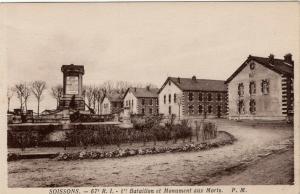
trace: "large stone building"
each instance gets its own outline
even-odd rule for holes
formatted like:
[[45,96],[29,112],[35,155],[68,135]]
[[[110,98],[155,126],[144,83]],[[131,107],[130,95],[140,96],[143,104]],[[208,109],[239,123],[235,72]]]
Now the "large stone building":
[[130,114],[139,114],[148,116],[149,115],[157,115],[158,113],[158,88],[153,88],[147,87],[145,88],[128,88],[124,96],[123,103],[125,108],[129,109]]
[[293,116],[294,97],[293,86],[294,64],[291,54],[286,54],[283,59],[276,59],[273,54],[265,58],[266,57],[249,56],[235,72],[225,81],[228,86],[229,110],[229,119],[255,119],[278,120],[286,119]]
[[101,115],[107,115],[111,114],[120,113],[122,111],[123,105],[123,94],[121,94],[117,92],[111,92],[113,93],[105,94],[101,102]]
[[179,119],[189,118],[218,117],[224,117],[226,114],[227,108],[227,91],[226,86],[222,80],[197,79],[194,75],[192,78],[184,78],[168,77],[162,86],[159,91],[159,110],[160,114],[167,116],[173,114]]

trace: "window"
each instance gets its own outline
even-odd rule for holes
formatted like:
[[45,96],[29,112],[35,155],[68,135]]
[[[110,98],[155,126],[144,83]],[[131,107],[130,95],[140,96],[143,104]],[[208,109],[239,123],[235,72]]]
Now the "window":
[[239,100],[238,103],[238,113],[240,114],[244,114],[245,112],[245,107],[244,100]]
[[191,105],[188,107],[188,111],[189,115],[193,114],[193,105]]
[[171,85],[171,81],[169,81],[168,84]]
[[164,104],[166,104],[166,95],[164,95]]
[[169,106],[169,115],[173,114],[172,113],[171,106]]
[[144,116],[145,112],[145,109],[143,107],[142,109],[142,113]]
[[243,83],[239,83],[238,86],[238,95],[241,97],[245,96],[244,95],[244,87]]
[[133,103],[134,103],[132,99],[131,102],[132,107],[133,107]]
[[208,113],[211,113],[212,111],[212,106],[210,104],[208,107]]
[[249,109],[251,114],[255,114],[256,110],[256,103],[254,99],[251,99],[249,103],[250,107],[249,105]]
[[142,105],[145,105],[145,99],[142,99]]
[[256,86],[254,81],[251,81],[249,85],[249,93],[251,94],[255,94],[256,92]]
[[153,105],[153,99],[150,99],[150,103],[148,104]]
[[219,92],[217,95],[217,100],[220,101],[221,101],[221,94]]
[[261,84],[261,88],[262,94],[266,95],[269,94],[269,80],[265,79],[266,80],[262,80]]
[[149,109],[149,114],[152,114],[152,108]]
[[198,110],[199,114],[202,114],[203,110],[203,109],[202,105],[199,105]]
[[255,69],[255,64],[256,63],[252,62],[250,64],[250,69],[253,70]]
[[199,101],[203,101],[203,94],[201,93],[199,93]]
[[169,94],[169,98],[168,99],[169,103],[171,103],[171,94]]
[[208,93],[208,101],[212,101],[212,94],[210,93]]
[[177,101],[177,97],[175,93],[173,99],[174,97],[174,103],[178,102]]
[[188,98],[189,96],[189,101],[193,101],[193,93],[191,92],[189,92]]

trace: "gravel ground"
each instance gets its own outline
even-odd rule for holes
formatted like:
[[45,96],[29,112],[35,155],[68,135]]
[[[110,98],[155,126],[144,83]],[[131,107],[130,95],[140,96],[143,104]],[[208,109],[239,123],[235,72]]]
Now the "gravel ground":
[[[293,135],[292,127],[287,125],[269,123],[261,124],[249,122],[239,122],[224,120],[215,120],[218,124],[220,130],[226,131],[234,135],[238,140],[234,144],[214,149],[198,152],[176,153],[177,154],[169,153],[153,155],[147,155],[116,159],[91,160],[73,161],[56,161],[47,159],[25,160],[17,161],[8,163],[8,181],[9,187],[23,187],[78,186],[112,186],[171,185],[175,186],[184,185],[203,185],[207,184],[219,174],[229,169],[233,170],[242,163],[244,164],[248,162],[255,161],[262,157],[266,156],[277,150],[286,150]],[[285,160],[274,160],[274,169],[271,162],[268,166],[275,172],[276,176],[280,175],[276,167],[284,164]],[[250,177],[244,180],[241,184],[279,184],[276,181],[268,183],[253,183],[252,180],[258,177]],[[289,184],[289,182],[280,182],[280,184]],[[287,152],[287,156],[293,153]],[[233,184],[229,180],[228,184]]]

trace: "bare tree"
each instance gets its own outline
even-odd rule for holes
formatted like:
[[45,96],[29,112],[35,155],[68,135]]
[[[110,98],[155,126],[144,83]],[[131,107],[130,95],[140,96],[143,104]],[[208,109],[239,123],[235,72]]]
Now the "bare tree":
[[147,86],[151,88],[158,88],[157,85],[150,83],[146,83],[146,87]]
[[51,95],[56,99],[57,103],[57,107],[58,109],[60,98],[62,97],[63,93],[63,87],[60,85],[58,85],[51,88]]
[[125,92],[128,88],[132,86],[132,84],[126,81],[117,81],[116,83],[115,81],[114,88],[115,90],[120,93],[125,93]]
[[96,87],[94,93],[94,98],[97,102],[97,112],[99,116],[100,114],[100,108],[101,100],[104,94],[104,92],[102,88],[100,87]]
[[38,105],[37,109],[38,117],[39,117],[40,101],[42,100],[42,96],[43,92],[46,88],[46,82],[44,81],[34,81],[31,86],[31,90],[35,97],[36,97]]
[[10,110],[10,102],[14,94],[14,92],[13,88],[9,87],[7,89],[7,93],[8,107],[8,113]]
[[104,88],[105,93],[111,93],[113,91],[114,87],[114,83],[113,82],[109,80],[110,81],[105,81],[102,85],[103,90]]
[[180,111],[183,101],[183,97],[181,93],[177,93],[176,96],[176,102],[178,106],[178,118],[180,122]]
[[26,82],[25,84],[23,98],[24,96],[24,102],[26,113],[28,109],[27,104],[29,98],[31,94],[31,89]]
[[93,89],[93,87],[91,86],[86,86],[85,89],[86,87],[85,91],[85,95],[87,99],[87,104],[89,108],[91,108],[93,101],[94,96],[93,92],[94,94]]
[[20,104],[20,109],[22,114],[23,110],[23,100],[25,88],[25,84],[23,83],[18,83],[20,84],[16,84],[14,88],[16,92],[17,96],[18,100],[19,98]]

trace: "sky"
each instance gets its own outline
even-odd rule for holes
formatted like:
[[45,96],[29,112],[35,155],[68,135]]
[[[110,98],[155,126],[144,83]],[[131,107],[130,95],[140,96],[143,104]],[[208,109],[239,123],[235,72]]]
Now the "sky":
[[[271,52],[277,58],[281,58],[288,53],[292,53],[296,64],[298,63],[299,29],[299,8],[297,2],[279,3],[272,2],[266,3],[234,2],[162,3],[142,3],[47,3],[5,4],[1,6],[2,13],[1,28],[4,32],[5,58],[7,69],[7,86],[12,86],[18,82],[40,80],[46,81],[49,89],[53,86],[62,83],[62,73],[59,67],[68,64],[84,65],[85,71],[83,82],[87,85],[96,85],[108,80],[122,80],[131,82],[152,83],[160,87],[168,76],[190,77],[194,75],[198,78],[225,80],[245,61],[249,54],[259,56],[269,56]],[[54,109],[56,104],[47,91],[41,104],[42,109]],[[11,109],[20,107],[15,95],[11,104]],[[29,108],[36,108],[36,102],[32,96],[29,102]]]

